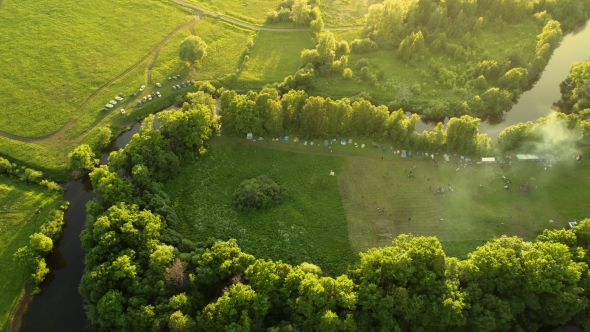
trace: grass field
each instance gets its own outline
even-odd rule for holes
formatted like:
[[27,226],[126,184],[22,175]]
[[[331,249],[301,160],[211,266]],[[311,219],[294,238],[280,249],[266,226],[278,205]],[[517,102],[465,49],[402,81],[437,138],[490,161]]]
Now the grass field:
[[[327,156],[308,155],[265,149],[237,144],[223,144],[212,147],[208,155],[199,161],[185,166],[182,172],[166,185],[166,190],[171,196],[175,208],[182,222],[181,233],[191,240],[202,241],[210,237],[221,239],[236,238],[242,250],[258,257],[279,260],[297,264],[307,261],[318,265],[325,271],[332,274],[342,273],[357,259],[349,243],[345,214],[340,197],[337,178],[329,176],[330,169],[339,173],[344,165],[344,159]],[[264,210],[245,213],[238,212],[233,206],[232,195],[242,181],[265,174],[289,189],[292,199],[281,205]]]
[[293,75],[298,69],[301,63],[300,59],[301,51],[306,48],[314,48],[310,32],[300,32],[284,33],[278,32],[260,31],[256,37],[254,46],[251,52],[250,57],[239,76],[236,88],[245,89],[260,88],[266,83],[279,82],[289,75]]
[[367,14],[369,6],[373,4],[381,3],[384,1],[378,0],[324,0],[321,5],[322,15],[327,26],[345,26],[360,25],[364,24],[364,16]]
[[[60,194],[46,190],[39,186],[27,185],[20,181],[0,176],[0,299],[0,331],[7,331],[10,324],[10,317],[22,295],[24,290],[23,268],[13,261],[13,254],[19,248],[28,244],[28,236],[38,230],[42,223],[54,210],[58,208],[61,202]],[[36,215],[35,211],[39,206],[43,206],[41,214]]]
[[[439,170],[421,157],[405,159],[391,153],[372,148],[355,148],[351,146],[331,145],[333,152],[323,146],[306,146],[289,142],[263,142],[249,143],[244,139],[214,138],[212,153],[226,144],[256,145],[256,154],[262,153],[265,149],[295,152],[293,163],[305,163],[308,159],[320,156],[344,161],[341,167],[334,170],[338,179],[341,196],[346,215],[350,243],[355,252],[362,251],[372,247],[388,245],[398,235],[404,233],[438,237],[448,255],[463,258],[476,247],[493,238],[504,234],[521,236],[526,239],[532,239],[545,229],[566,227],[568,221],[590,217],[590,207],[584,201],[590,194],[590,180],[586,175],[590,169],[590,161],[572,164],[564,163],[550,167],[537,163],[526,163],[498,164],[498,166],[471,165],[458,169],[457,158],[452,158],[449,163],[439,162]],[[449,184],[455,191],[444,194],[434,194],[437,187],[449,188]],[[531,182],[531,190],[528,194],[518,189],[520,184]],[[505,176],[512,182],[509,186],[510,190],[503,189],[504,182],[500,175]],[[241,154],[223,159],[243,163]],[[415,165],[414,178],[408,179],[408,170]],[[363,143],[370,144],[368,140],[358,140],[359,144]],[[262,168],[260,174],[264,174],[266,169]],[[382,212],[376,208],[384,209],[388,213]]]
[[210,10],[218,12],[224,15],[233,17],[245,21],[261,25],[265,23],[266,19],[266,15],[269,11],[276,10],[280,4],[281,0],[187,0],[187,1]]
[[191,19],[187,10],[175,4],[155,1],[126,0],[81,2],[72,0],[56,1],[43,0],[39,1],[25,0],[21,1],[4,1],[0,14],[0,51],[2,55],[0,83],[3,92],[0,96],[0,116],[3,120],[0,124],[0,130],[23,136],[34,137],[46,135],[59,129],[69,120],[83,101],[102,84],[131,66],[153,48],[176,27]]

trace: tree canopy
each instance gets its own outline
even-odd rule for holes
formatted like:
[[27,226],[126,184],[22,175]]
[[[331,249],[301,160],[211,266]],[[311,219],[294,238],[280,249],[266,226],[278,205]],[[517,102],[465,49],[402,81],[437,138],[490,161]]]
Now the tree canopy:
[[207,55],[207,45],[200,37],[196,36],[189,36],[181,42],[179,49],[179,56],[181,60],[188,61],[193,66],[194,62],[200,60]]

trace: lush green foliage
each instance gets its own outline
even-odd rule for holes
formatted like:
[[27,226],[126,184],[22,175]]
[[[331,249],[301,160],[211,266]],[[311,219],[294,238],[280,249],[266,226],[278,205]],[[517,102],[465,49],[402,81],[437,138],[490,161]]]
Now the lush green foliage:
[[95,165],[95,155],[90,146],[85,144],[83,144],[75,148],[73,152],[69,154],[69,168],[73,170],[91,171]]
[[207,55],[207,45],[200,37],[196,36],[189,36],[183,40],[180,44],[179,49],[179,56],[181,60],[188,61],[192,65],[196,61],[200,60]]
[[277,7],[280,2],[279,0],[256,0],[250,1],[228,0],[189,0],[187,1],[211,10],[214,10],[223,15],[229,16],[248,22],[259,24],[263,24],[265,21],[267,12]]
[[25,265],[14,261],[13,254],[21,247],[29,244],[29,236],[36,232],[40,232],[55,241],[61,232],[63,212],[58,210],[61,203],[61,196],[59,191],[50,190],[41,186],[26,184],[17,178],[6,175],[0,175],[0,294],[0,330],[7,330],[10,324],[11,316],[24,292],[24,281],[31,280],[32,269],[25,269]]
[[307,138],[330,138],[353,135],[389,140],[399,146],[436,152],[445,151],[474,155],[487,154],[491,149],[491,139],[486,135],[478,134],[479,119],[468,116],[452,119],[445,130],[441,125],[436,127],[434,131],[420,134],[413,131],[419,116],[407,117],[401,109],[391,112],[384,106],[375,106],[365,99],[352,102],[348,99],[333,100],[329,98],[317,97],[308,97],[305,92],[292,90],[280,96],[277,90],[267,87],[259,93],[251,91],[244,95],[238,94],[234,91],[226,90],[221,95],[221,121],[226,134],[243,136],[250,132],[259,135],[279,135],[297,132]]
[[289,198],[289,193],[285,188],[279,185],[271,179],[264,175],[262,175],[255,178],[242,181],[233,196],[236,206],[241,209],[261,209],[277,205]]
[[556,103],[556,106],[559,107],[560,111],[567,113],[576,113],[588,108],[590,108],[590,60],[583,62],[576,62],[571,65],[570,72],[567,78],[560,85],[561,94],[562,94],[561,100]]

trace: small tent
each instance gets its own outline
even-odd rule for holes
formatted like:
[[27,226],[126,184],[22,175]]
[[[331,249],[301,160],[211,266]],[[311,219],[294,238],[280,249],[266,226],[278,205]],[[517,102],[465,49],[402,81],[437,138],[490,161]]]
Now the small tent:
[[328,140],[325,140],[324,142],[324,146],[328,146],[329,144]]
[[402,150],[401,153],[402,158],[405,158],[406,156],[406,150]]
[[446,161],[448,162],[450,157],[448,154],[444,154],[443,157],[445,160]]
[[297,142],[295,143],[299,142],[299,138],[297,137],[296,136],[293,140],[293,142]]
[[348,140],[348,144],[352,144],[353,143],[353,139],[352,138]]
[[289,136],[285,136],[284,139],[285,141],[289,141],[290,136],[289,138]]
[[346,145],[346,139],[342,138],[341,141],[341,145]]
[[247,133],[247,139],[249,140],[253,139],[253,134],[251,133]]
[[497,160],[493,157],[483,157],[482,160],[483,163],[495,163],[496,161]]

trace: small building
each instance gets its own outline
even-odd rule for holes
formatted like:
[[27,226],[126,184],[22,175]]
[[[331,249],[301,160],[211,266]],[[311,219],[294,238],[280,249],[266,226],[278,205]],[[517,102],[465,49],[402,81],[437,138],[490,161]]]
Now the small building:
[[497,160],[493,157],[483,157],[482,160],[483,163],[495,163],[496,161]]
[[253,139],[253,134],[251,133],[247,133],[247,139],[249,140]]

